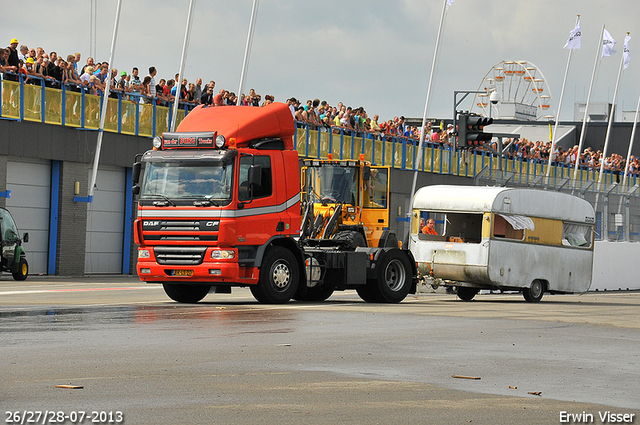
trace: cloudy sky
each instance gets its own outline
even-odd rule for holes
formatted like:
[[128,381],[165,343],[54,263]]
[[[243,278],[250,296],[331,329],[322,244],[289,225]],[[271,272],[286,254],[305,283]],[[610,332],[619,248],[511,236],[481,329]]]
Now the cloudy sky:
[[[255,88],[260,95],[273,94],[278,102],[292,96],[303,100],[318,98],[334,105],[341,101],[350,106],[364,106],[370,115],[377,114],[384,120],[399,115],[422,118],[443,0],[327,0],[323,2],[294,0],[261,0],[245,88]],[[601,60],[591,102],[612,102],[625,33],[631,32],[631,64],[623,74],[618,95],[618,110],[634,112],[640,91],[640,9],[637,0],[456,0],[447,12],[428,116],[448,119],[452,117],[454,90],[478,90],[492,67],[504,60],[527,61],[537,67],[546,80],[545,93],[552,96],[552,106],[557,109],[568,53],[563,47],[576,22],[577,14],[581,15],[582,47],[573,54],[560,120],[573,120],[574,102],[586,101],[601,31],[603,24],[617,41],[615,55]],[[108,60],[118,0],[68,0],[63,8],[59,3],[41,0],[21,0],[20,10],[27,12],[3,20],[2,31],[6,44],[14,37],[22,44],[64,54],[81,52],[83,63],[91,52],[99,61]],[[169,79],[178,71],[190,0],[123,0],[114,64],[116,68],[129,72],[134,65],[145,71],[151,65],[158,67],[158,77]],[[200,0],[196,3],[185,73],[190,82],[199,76],[206,82],[212,79],[221,87],[237,92],[253,0]],[[96,22],[95,52],[92,45],[92,19]],[[97,14],[92,18],[92,3],[97,3]],[[471,110],[470,99],[461,106]]]

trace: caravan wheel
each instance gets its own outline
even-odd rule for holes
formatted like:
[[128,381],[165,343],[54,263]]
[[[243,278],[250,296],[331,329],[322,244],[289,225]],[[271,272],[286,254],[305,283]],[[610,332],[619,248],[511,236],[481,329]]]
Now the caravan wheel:
[[544,293],[545,287],[542,281],[536,279],[532,283],[530,287],[523,290],[523,296],[527,302],[539,302],[542,298]]

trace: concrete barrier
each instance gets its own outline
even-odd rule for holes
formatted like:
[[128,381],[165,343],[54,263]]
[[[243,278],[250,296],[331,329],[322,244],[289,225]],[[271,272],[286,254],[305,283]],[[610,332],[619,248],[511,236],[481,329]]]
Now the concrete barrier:
[[593,278],[589,291],[632,290],[640,290],[640,265],[638,262],[640,258],[640,243],[596,241],[594,249]]

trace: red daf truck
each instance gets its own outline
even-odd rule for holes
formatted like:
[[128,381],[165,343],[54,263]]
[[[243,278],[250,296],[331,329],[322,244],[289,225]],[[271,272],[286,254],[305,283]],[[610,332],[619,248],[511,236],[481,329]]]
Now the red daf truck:
[[[385,237],[374,247],[363,238],[350,236],[349,232],[365,234],[366,230],[361,224],[342,224],[343,211],[356,211],[355,196],[343,202],[333,199],[333,208],[314,215],[315,190],[309,182],[316,179],[302,179],[306,196],[301,196],[300,162],[293,141],[295,126],[289,108],[280,102],[263,107],[222,107],[200,106],[189,113],[174,133],[166,133],[154,140],[154,149],[136,157],[133,169],[134,192],[138,201],[137,219],[134,224],[135,241],[138,246],[137,272],[142,281],[162,284],[168,296],[177,302],[196,303],[214,288],[216,292],[230,292],[231,287],[248,287],[260,303],[284,303],[290,300],[323,301],[336,290],[356,289],[361,297],[367,302],[400,302],[415,288],[417,277],[415,262],[410,252],[399,248],[396,237]],[[345,182],[356,195],[367,189],[362,176]],[[336,184],[352,162],[327,168],[337,173],[330,180]],[[355,169],[369,179],[370,169],[361,165]],[[318,238],[308,237],[318,233],[324,236]]]

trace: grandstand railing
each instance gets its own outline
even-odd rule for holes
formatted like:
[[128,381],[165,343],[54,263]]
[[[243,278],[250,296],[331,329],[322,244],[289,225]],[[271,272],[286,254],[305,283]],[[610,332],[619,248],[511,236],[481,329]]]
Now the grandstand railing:
[[[49,87],[46,81],[39,77],[29,76],[29,84],[23,75],[12,75],[19,81],[12,81],[6,78],[10,74],[4,74],[1,87],[0,117],[7,119],[31,121],[68,126],[89,130],[98,130],[103,96],[92,95],[83,85],[69,84],[62,84],[58,87]],[[138,136],[153,137],[169,129],[172,117],[172,105],[162,106],[157,104],[157,99],[133,93],[123,94],[114,90],[113,97],[108,98],[107,114],[103,130]],[[192,105],[181,104],[176,117],[179,124]]]
[[[419,140],[411,138],[391,135],[352,131],[339,127],[327,127],[298,122],[294,141],[298,152],[301,156],[311,158],[326,158],[330,152],[334,157],[344,159],[357,158],[363,153],[366,160],[376,165],[383,165],[405,170],[418,170],[431,173],[446,174],[485,180],[487,184],[505,184],[539,186],[554,188],[565,186],[573,172],[573,168],[565,164],[551,164],[550,179],[546,179],[547,161],[522,158],[505,158],[501,161],[491,151],[479,150],[474,152],[457,150],[452,146],[424,142],[421,158],[417,158]],[[103,97],[89,93],[83,86],[62,84],[60,88],[48,87],[43,78],[29,77],[35,84],[26,83],[23,75],[11,74],[18,81],[12,81],[5,78],[8,74],[2,74],[3,79],[0,88],[0,117],[6,119],[31,121],[68,126],[90,130],[98,130]],[[105,131],[148,137],[159,135],[168,130],[171,122],[173,105],[163,106],[157,104],[157,98],[153,99],[138,94],[114,92],[114,97],[108,99],[107,116],[105,120]],[[591,191],[604,191],[613,184],[621,182],[621,176],[617,173],[605,170],[602,184],[592,184],[600,178],[598,170],[579,167],[577,181],[571,183],[572,187],[589,186]],[[614,193],[623,194],[628,192],[639,183],[637,175],[630,175],[625,188],[617,186]],[[177,116],[178,125],[193,105],[181,104]]]

